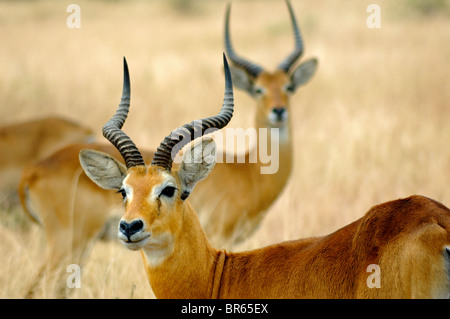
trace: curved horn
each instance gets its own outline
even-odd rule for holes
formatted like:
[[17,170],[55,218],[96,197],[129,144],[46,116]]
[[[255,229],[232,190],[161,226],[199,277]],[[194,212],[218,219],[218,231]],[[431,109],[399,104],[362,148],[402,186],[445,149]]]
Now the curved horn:
[[229,20],[231,5],[231,3],[228,3],[227,8],[225,22],[225,36],[224,34],[225,42],[225,50],[227,54],[230,59],[235,65],[244,69],[248,72],[251,76],[256,77],[265,69],[239,56],[235,53],[231,43],[229,32]]
[[291,4],[289,0],[286,0],[290,15],[295,39],[295,48],[293,52],[279,64],[278,69],[282,70],[287,73],[292,66],[302,54],[303,52],[303,44],[299,28],[297,24],[296,20]]
[[224,53],[223,58],[225,77],[225,90],[223,104],[219,114],[215,116],[193,121],[178,128],[172,131],[170,135],[163,140],[154,155],[151,165],[159,166],[169,171],[171,170],[173,159],[181,148],[196,138],[203,136],[205,131],[209,129],[208,133],[222,128],[226,126],[232,118],[234,105],[232,81],[228,64]]
[[130,103],[130,83],[128,67],[125,57],[123,58],[124,68],[123,91],[121,101],[115,114],[103,127],[102,131],[105,138],[106,138],[117,148],[124,159],[127,168],[136,166],[145,165],[144,161],[141,154],[136,146],[131,139],[121,129],[128,115]]

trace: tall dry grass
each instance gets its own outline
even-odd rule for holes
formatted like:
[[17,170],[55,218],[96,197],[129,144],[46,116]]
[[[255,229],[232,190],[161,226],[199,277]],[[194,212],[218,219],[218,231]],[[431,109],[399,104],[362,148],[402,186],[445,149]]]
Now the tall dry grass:
[[[292,0],[300,24],[306,46],[305,57],[316,56],[320,63],[318,72],[311,82],[293,97],[291,114],[294,124],[295,163],[291,179],[281,197],[269,211],[259,230],[240,249],[254,248],[283,240],[326,234],[360,217],[374,204],[414,194],[423,194],[450,206],[450,129],[447,123],[450,116],[449,64],[450,48],[450,24],[447,1],[434,1],[436,10],[424,10],[413,0],[377,1],[381,9],[381,29],[369,29],[366,25],[368,1],[300,1]],[[122,56],[126,56],[129,64],[132,84],[132,108],[125,129],[140,147],[154,148],[171,129],[192,119],[214,114],[221,105],[224,84],[221,63],[224,1],[194,1],[181,11],[183,1],[77,1],[81,8],[81,29],[70,29],[66,27],[67,3],[56,1],[0,1],[0,70],[0,124],[53,114],[66,115],[96,128],[100,139],[100,128],[114,111],[120,99],[122,80]],[[235,46],[241,54],[272,70],[293,48],[291,28],[284,1],[233,1],[232,35]],[[144,298],[154,297],[145,277],[139,254],[128,251],[115,242],[98,242],[83,270],[82,288],[74,291],[73,298]],[[42,229],[22,219],[20,208],[0,213],[0,298],[19,298],[23,296],[44,253],[45,241]],[[254,103],[245,93],[235,91],[236,113],[229,127],[249,127],[253,125]],[[43,286],[39,297],[52,298],[50,290]]]

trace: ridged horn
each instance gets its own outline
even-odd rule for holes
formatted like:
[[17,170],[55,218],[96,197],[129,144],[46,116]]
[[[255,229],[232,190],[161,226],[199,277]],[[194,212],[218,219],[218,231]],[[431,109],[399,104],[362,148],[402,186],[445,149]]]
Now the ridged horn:
[[232,118],[234,107],[233,91],[231,75],[225,54],[223,54],[223,58],[225,78],[225,90],[223,104],[219,114],[215,116],[193,121],[174,130],[163,140],[154,155],[151,165],[158,166],[168,171],[171,171],[173,160],[181,148],[196,138],[203,136],[206,130],[210,133],[215,130],[221,129],[227,125]]
[[121,129],[128,115],[130,103],[130,83],[128,67],[125,57],[123,58],[124,68],[123,90],[122,94],[121,101],[116,112],[112,118],[102,128],[103,136],[107,139],[117,148],[124,159],[127,168],[138,166],[145,165],[143,158],[137,147],[128,135],[124,133]]
[[303,52],[303,44],[298,25],[292,8],[291,4],[289,0],[285,0],[288,7],[294,33],[295,43],[295,48],[293,52],[279,64],[278,69],[282,70],[288,74],[289,70],[302,54]]
[[225,49],[226,53],[233,64],[246,70],[251,76],[256,77],[265,69],[237,55],[234,50],[231,43],[229,28],[229,19],[231,7],[231,3],[228,3],[226,12],[225,23],[225,32],[224,36],[225,42]]

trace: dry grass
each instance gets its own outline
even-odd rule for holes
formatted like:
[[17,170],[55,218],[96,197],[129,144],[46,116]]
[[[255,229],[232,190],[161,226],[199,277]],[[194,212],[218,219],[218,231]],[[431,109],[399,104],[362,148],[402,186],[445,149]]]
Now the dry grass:
[[[435,1],[438,11],[423,10],[412,0],[380,1],[382,29],[370,29],[366,27],[368,1],[293,1],[293,5],[299,20],[306,45],[305,57],[316,56],[320,62],[319,71],[310,83],[296,94],[292,102],[294,123],[295,165],[292,177],[282,196],[268,213],[260,229],[241,249],[253,248],[287,239],[326,234],[360,217],[374,204],[414,194],[423,194],[450,206],[450,126],[446,125],[450,115],[449,65],[450,47],[450,24],[447,1]],[[0,36],[3,45],[0,51],[0,124],[57,113],[75,118],[97,129],[110,117],[120,98],[122,79],[122,56],[126,56],[130,67],[132,86],[132,109],[125,129],[141,147],[155,147],[171,129],[190,120],[215,113],[221,104],[224,84],[221,65],[224,1],[195,1],[186,12],[176,11],[183,1],[77,1],[81,8],[81,29],[66,28],[66,3],[55,1],[9,1],[0,3]],[[235,45],[241,54],[272,69],[293,48],[292,36],[286,8],[282,1],[233,1],[232,32]],[[145,277],[139,254],[127,251],[117,243],[97,243],[83,272],[82,288],[73,293],[74,298],[145,298],[153,296]],[[17,221],[20,208],[0,215],[0,298],[21,298],[36,269],[36,262],[42,259],[45,240],[40,227]],[[252,125],[253,101],[242,92],[236,92],[236,112],[230,126],[247,128]],[[43,287],[41,298],[53,297]]]

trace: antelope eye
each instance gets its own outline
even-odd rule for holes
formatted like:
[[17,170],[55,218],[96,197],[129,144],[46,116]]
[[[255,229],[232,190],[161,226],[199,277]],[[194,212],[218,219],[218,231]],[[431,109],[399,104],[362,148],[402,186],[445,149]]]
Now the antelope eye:
[[160,195],[162,195],[169,198],[173,197],[175,192],[176,188],[172,186],[169,186],[165,187],[162,191]]
[[120,193],[122,195],[123,199],[125,199],[127,195],[126,191],[122,188],[118,190],[117,193]]
[[293,93],[295,89],[294,85],[293,84],[289,84],[285,86],[285,91],[291,93]]
[[257,95],[261,95],[265,92],[264,88],[260,87],[255,87],[254,90],[254,94]]

